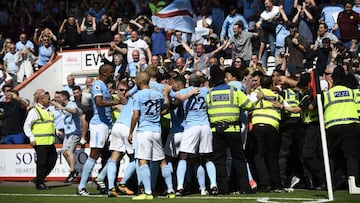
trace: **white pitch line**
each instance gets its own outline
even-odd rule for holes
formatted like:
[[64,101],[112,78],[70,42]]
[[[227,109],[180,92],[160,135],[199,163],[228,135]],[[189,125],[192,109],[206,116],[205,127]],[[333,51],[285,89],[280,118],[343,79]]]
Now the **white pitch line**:
[[[217,199],[222,200],[220,199],[237,200],[255,200],[259,202],[266,203],[286,203],[286,200],[291,201],[289,202],[314,203],[318,203],[329,202],[329,200],[327,199],[304,198],[291,198],[261,197],[235,197],[213,196],[187,196],[185,197],[179,197],[178,199],[210,199]],[[0,196],[28,196],[49,197],[82,197],[76,194],[28,194],[6,193],[0,193]],[[91,195],[88,197],[94,197],[107,198],[107,196],[105,195]],[[118,196],[121,197],[130,198],[134,196],[123,195]],[[159,196],[161,197],[156,197],[159,198],[167,198],[165,197]],[[280,201],[275,201],[277,200],[282,200]]]

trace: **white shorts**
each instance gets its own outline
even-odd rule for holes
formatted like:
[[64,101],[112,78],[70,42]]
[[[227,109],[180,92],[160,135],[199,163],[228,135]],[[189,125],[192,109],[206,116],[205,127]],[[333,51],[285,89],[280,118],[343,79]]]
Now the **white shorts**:
[[129,127],[121,123],[115,123],[112,128],[112,129],[109,140],[110,142],[109,150],[112,150],[121,152],[125,152],[129,154],[133,154],[134,153],[134,149],[132,145],[133,144],[130,144],[128,140],[129,130],[130,130]]
[[78,135],[67,135],[69,136],[64,136],[63,145],[62,149],[63,151],[67,150],[71,151],[75,151],[76,147],[80,140],[80,136]]
[[177,158],[179,154],[180,141],[181,141],[183,134],[183,132],[178,132],[180,133],[170,134],[168,135],[167,140],[165,146],[165,154],[168,156],[172,157]]
[[105,124],[89,124],[90,136],[90,140],[89,145],[90,143],[90,148],[103,148],[108,138],[110,130],[108,126]]
[[136,147],[135,151],[136,151],[135,157],[138,159],[153,161],[159,161],[164,159],[165,158],[164,151],[162,144],[161,133],[151,132],[152,131],[140,132],[138,130],[136,137]]
[[212,143],[212,134],[211,129],[209,125],[203,125],[201,126],[194,126],[184,130],[184,132],[181,140],[180,145],[179,151],[193,154],[202,153],[211,153],[213,152]]

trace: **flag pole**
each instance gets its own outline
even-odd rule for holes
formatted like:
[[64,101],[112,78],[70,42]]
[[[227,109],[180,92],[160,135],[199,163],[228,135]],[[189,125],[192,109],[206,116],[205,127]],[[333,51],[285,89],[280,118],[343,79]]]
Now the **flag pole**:
[[317,98],[318,112],[320,127],[321,137],[323,153],[324,162],[326,179],[328,195],[329,200],[332,201],[334,200],[332,185],[331,174],[329,160],[327,144],[325,128],[324,122],[323,107],[321,96],[321,94],[317,94]]
[[329,201],[334,201],[333,191],[332,186],[331,174],[329,160],[329,156],[328,152],[326,134],[325,129],[324,118],[323,109],[323,105],[321,97],[320,83],[318,74],[317,73],[316,69],[314,69],[313,72],[313,76],[315,81],[316,89],[317,104],[318,108],[318,113],[320,129],[321,138],[323,153],[324,164],[325,170],[326,179],[328,195]]

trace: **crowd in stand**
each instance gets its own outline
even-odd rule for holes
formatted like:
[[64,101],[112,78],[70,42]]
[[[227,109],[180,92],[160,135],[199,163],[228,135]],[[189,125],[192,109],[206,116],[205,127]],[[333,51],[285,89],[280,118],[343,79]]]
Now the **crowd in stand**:
[[[268,167],[271,175],[278,174],[280,178],[269,185],[262,185],[258,162],[252,163],[249,155],[250,168],[246,169],[254,174],[254,179],[260,183],[258,192],[281,192],[283,187],[294,187],[301,180],[302,187],[310,189],[326,189],[326,184],[322,162],[320,140],[308,142],[306,135],[312,132],[299,127],[313,122],[302,121],[305,108],[300,105],[312,105],[313,100],[304,104],[304,95],[311,96],[312,92],[301,88],[307,89],[307,73],[315,69],[319,78],[322,91],[329,91],[335,84],[331,76],[336,67],[342,67],[346,74],[347,87],[359,90],[360,68],[359,40],[360,32],[360,0],[330,0],[326,1],[302,0],[241,0],[235,1],[213,0],[191,0],[195,25],[195,31],[193,35],[176,30],[165,30],[152,22],[151,16],[173,1],[150,0],[146,1],[132,0],[104,0],[100,1],[76,0],[45,1],[39,0],[2,1],[0,8],[0,87],[2,91],[0,106],[3,110],[2,141],[7,144],[19,144],[29,142],[23,131],[26,113],[32,104],[11,89],[53,60],[60,49],[77,49],[78,45],[100,44],[108,48],[108,55],[112,57],[111,61],[98,52],[103,62],[113,67],[114,75],[108,86],[115,99],[133,95],[137,90],[132,90],[119,96],[119,91],[127,91],[136,87],[138,73],[145,71],[158,82],[177,90],[191,86],[195,79],[199,79],[202,87],[211,88],[212,70],[219,67],[225,74],[224,82],[239,81],[235,87],[241,90],[255,103],[262,98],[261,88],[269,88],[286,99],[286,89],[291,88],[296,92],[297,103],[294,107],[289,103],[274,104],[274,108],[281,109],[285,112],[280,123],[276,130],[279,135],[272,143],[278,148],[268,153],[275,156],[271,158],[266,156],[263,167]],[[73,142],[88,143],[88,124],[93,114],[91,88],[94,78],[88,77],[84,88],[76,85],[74,76],[70,75],[66,78],[69,84],[55,93],[49,109],[54,113],[57,143],[63,143],[66,126],[71,121],[63,122],[65,118],[75,118],[78,138]],[[63,154],[69,160],[70,174],[66,181],[71,183],[78,174],[71,159],[74,145],[69,144],[69,138],[65,138],[68,148],[64,148]],[[282,139],[286,130],[298,128],[297,135],[286,140]],[[251,113],[241,120],[249,126],[245,132],[251,135]],[[335,177],[335,188],[343,188],[344,179],[340,176]],[[211,183],[210,194],[225,193],[222,189]],[[169,119],[164,117],[162,134],[166,137],[171,129],[165,127]],[[113,107],[115,121],[121,108],[121,104]],[[183,87],[176,86],[179,76],[185,77]],[[123,181],[119,188],[123,192],[131,194]],[[79,188],[79,194],[84,196],[89,195],[85,188]],[[233,183],[232,191],[241,192],[237,183]],[[103,179],[97,179],[97,184],[104,190]],[[271,76],[270,86],[265,86],[266,76]],[[277,158],[278,166],[271,165],[270,160]],[[254,190],[256,183],[249,177],[249,183]],[[274,68],[268,62],[269,58],[274,58]],[[184,194],[183,187],[178,188],[179,196]],[[109,197],[117,194],[109,188]],[[37,184],[37,189],[46,189],[42,184]],[[208,194],[205,188],[201,188],[201,194]],[[154,74],[150,74],[153,67],[157,69]],[[290,144],[295,146],[296,150],[291,150]],[[227,166],[231,177],[231,166]],[[347,174],[342,170],[336,169],[342,174]],[[299,105],[301,110],[293,110]],[[257,98],[254,102],[254,91]],[[292,115],[301,112],[297,117]],[[306,146],[314,149],[306,150]]]

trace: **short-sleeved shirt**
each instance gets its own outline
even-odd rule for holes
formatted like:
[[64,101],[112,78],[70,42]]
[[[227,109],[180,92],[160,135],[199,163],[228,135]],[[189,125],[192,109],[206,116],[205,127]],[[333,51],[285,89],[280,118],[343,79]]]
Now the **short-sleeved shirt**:
[[127,58],[128,62],[132,62],[133,60],[132,53],[134,50],[138,50],[140,55],[139,58],[145,57],[145,52],[147,48],[149,48],[148,44],[143,40],[141,39],[136,40],[138,41],[133,41],[130,39],[128,40],[127,40],[123,43],[126,43],[128,47]]
[[101,107],[97,106],[95,101],[95,97],[99,96],[103,96],[103,100],[108,100],[108,101],[112,100],[112,97],[106,84],[101,80],[97,80],[92,84],[91,89],[92,101],[94,114],[90,121],[90,124],[101,124],[101,123],[105,124],[110,127],[112,126],[111,107]]
[[51,45],[48,47],[43,46],[45,45],[40,45],[39,49],[38,60],[38,64],[39,66],[43,66],[48,63],[50,59],[52,54],[54,51],[54,47],[55,46]]
[[127,103],[122,106],[121,112],[119,116],[116,121],[116,123],[121,123],[129,127],[130,128],[131,121],[133,110],[133,98],[131,97],[129,97],[127,101]]
[[[185,129],[187,129],[194,126],[209,125],[207,110],[206,97],[209,91],[208,89],[204,87],[199,87],[200,93],[191,97],[187,99],[183,102],[184,115],[186,124],[185,125]],[[189,87],[181,90],[176,93],[172,92],[168,95],[173,98],[176,94],[184,95],[191,91],[194,87]]]
[[77,109],[77,113],[73,114],[67,111],[63,110],[64,116],[64,134],[67,135],[81,135],[81,129],[82,131],[81,125],[80,116],[82,113],[81,109],[79,108],[75,102],[71,101],[69,101],[69,103],[64,107],[73,109],[75,108]]
[[156,132],[160,133],[161,131],[160,119],[161,117],[161,109],[164,104],[164,101],[163,94],[151,89],[144,89],[139,91],[134,95],[133,110],[138,110],[140,111],[137,131],[147,132],[146,131]]
[[237,57],[240,57],[244,59],[245,60],[249,60],[251,59],[252,51],[252,46],[251,39],[254,35],[253,33],[242,31],[241,35],[235,37],[234,35],[231,39],[230,37],[229,43],[232,44],[233,54],[233,59]]
[[15,46],[16,47],[16,51],[18,51],[25,48],[25,46],[26,46],[31,49],[33,50],[34,48],[34,44],[29,40],[28,40],[24,43],[26,44],[22,43],[24,42],[18,41]]
[[7,72],[13,74],[17,74],[17,72],[19,68],[16,64],[15,62],[18,54],[16,53],[18,52],[14,53],[9,52],[7,53],[6,53],[3,59],[4,63],[8,64],[7,65]]

